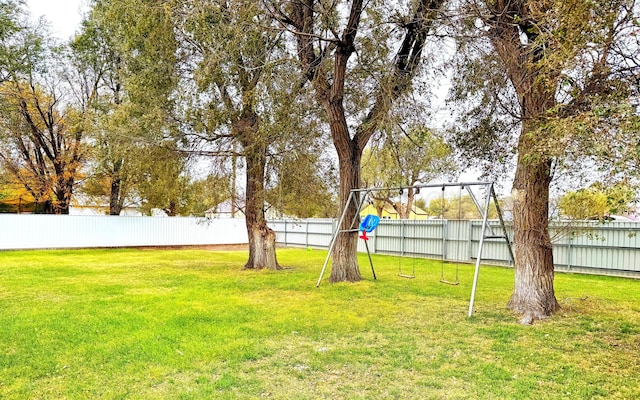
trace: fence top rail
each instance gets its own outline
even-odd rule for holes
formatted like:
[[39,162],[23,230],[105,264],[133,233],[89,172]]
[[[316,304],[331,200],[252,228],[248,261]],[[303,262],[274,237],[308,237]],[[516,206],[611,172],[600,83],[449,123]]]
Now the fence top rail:
[[352,189],[351,192],[356,193],[386,190],[396,190],[412,188],[438,188],[453,187],[476,186],[488,186],[493,185],[493,182],[459,182],[457,183],[445,183],[423,184],[405,186],[391,187],[380,187],[360,188]]

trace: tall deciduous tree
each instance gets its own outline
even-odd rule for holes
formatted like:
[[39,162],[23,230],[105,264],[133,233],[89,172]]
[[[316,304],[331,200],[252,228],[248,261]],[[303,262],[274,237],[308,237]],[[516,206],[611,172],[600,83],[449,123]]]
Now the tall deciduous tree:
[[295,75],[291,73],[291,62],[285,51],[282,36],[260,2],[245,0],[233,1],[175,1],[176,30],[180,33],[184,59],[183,66],[187,74],[185,81],[189,102],[184,113],[185,128],[190,133],[189,138],[208,143],[208,152],[217,156],[239,156],[244,158],[246,172],[245,209],[246,224],[249,242],[249,258],[245,269],[279,269],[275,248],[275,233],[267,225],[265,214],[266,189],[265,184],[269,155],[275,143],[298,136],[297,141],[304,142],[305,121],[296,117],[299,107],[299,85],[295,84]]
[[36,201],[44,205],[44,212],[68,214],[74,188],[84,154],[82,143],[84,129],[82,110],[74,109],[69,101],[69,88],[65,86],[56,68],[65,63],[46,38],[47,31],[42,26],[34,27],[29,25],[15,2],[1,2],[0,7],[0,19],[4,20],[0,33],[0,78],[2,82],[0,88],[0,114],[0,160],[8,171],[29,191]]
[[[472,46],[461,48],[461,53],[469,54],[471,47],[489,50],[482,58],[467,57],[461,67],[466,71],[461,77],[456,95],[458,99],[478,99],[477,108],[468,108],[476,114],[467,113],[462,122],[472,127],[458,140],[478,155],[482,149],[492,153],[490,158],[494,162],[513,149],[517,152],[517,163],[512,191],[514,238],[516,263],[515,286],[508,307],[520,315],[523,324],[547,317],[559,308],[554,291],[554,272],[552,246],[548,231],[549,189],[557,163],[572,153],[589,155],[594,143],[619,137],[633,111],[626,100],[638,87],[638,60],[637,23],[638,9],[634,0],[619,0],[599,2],[577,0],[559,1],[496,0],[492,1],[466,1],[466,15],[473,15],[472,20],[462,25],[472,30],[479,40]],[[504,127],[510,117],[519,133],[512,137]],[[503,145],[512,143],[514,148]]]
[[[436,16],[445,0],[429,0],[411,1],[407,7],[360,0],[327,2],[312,0],[269,1],[271,12],[296,39],[297,52],[303,74],[313,87],[317,101],[325,111],[339,163],[340,189],[339,193],[341,209],[347,207],[345,223],[337,229],[347,230],[357,211],[355,206],[347,203],[350,190],[360,187],[360,174],[362,153],[369,140],[387,116],[394,102],[411,90],[411,83],[417,72],[421,61],[424,47]],[[356,255],[357,233],[338,234],[332,255],[333,263],[330,278],[331,282],[346,281],[357,281],[361,279]],[[396,21],[388,21],[389,16],[396,13]]]
[[60,99],[55,92],[45,93],[43,87],[34,83],[28,84],[17,82],[4,84],[0,91],[0,95],[4,101],[0,125],[3,132],[0,142],[0,159],[4,165],[25,187],[39,203],[44,204],[44,213],[68,214],[72,195],[84,154],[82,142],[83,134],[82,124],[78,123],[79,115],[70,109],[61,111]]
[[94,82],[99,93],[95,102],[91,105],[94,172],[91,177],[96,181],[87,189],[99,195],[106,184],[110,215],[118,215],[127,202],[138,202],[145,213],[154,208],[164,209],[170,216],[179,212],[181,202],[177,183],[187,180],[185,154],[178,151],[174,113],[174,98],[177,82],[177,45],[169,3],[160,0],[112,1],[95,0],[79,34],[71,44],[76,64],[83,69],[78,81]]
[[[88,196],[104,199],[108,202],[108,215],[119,215],[132,196],[134,187],[132,161],[136,159],[138,146],[131,140],[133,135],[128,127],[130,122],[124,80],[124,65],[117,46],[114,41],[117,36],[110,34],[108,22],[103,20],[100,7],[94,7],[82,23],[80,33],[70,42],[70,53],[78,74],[70,78],[79,83],[78,99],[91,114],[92,125],[89,133],[93,142],[91,157],[92,167],[91,173],[82,189]],[[85,101],[87,94],[93,91],[98,93],[93,102]]]

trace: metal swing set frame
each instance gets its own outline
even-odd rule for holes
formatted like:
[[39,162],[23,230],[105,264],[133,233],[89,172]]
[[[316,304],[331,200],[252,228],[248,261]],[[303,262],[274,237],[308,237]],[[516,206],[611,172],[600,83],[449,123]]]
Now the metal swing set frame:
[[[482,225],[475,267],[468,317],[472,316],[475,297],[477,286],[482,255],[485,239],[503,239],[507,245],[511,261],[515,266],[515,259],[503,217],[494,188],[495,182],[461,182],[457,183],[446,183],[428,184],[399,187],[378,188],[374,187],[351,190],[329,245],[329,249],[317,282],[316,287],[319,287],[333,251],[338,235],[359,232],[360,228],[360,212],[366,200],[370,193],[380,191],[401,191],[407,189],[440,188],[444,191],[447,187],[459,187],[461,192],[464,188],[469,194],[482,217]],[[488,217],[491,200],[494,202],[498,216],[502,234],[496,234],[488,223]],[[350,205],[356,206],[355,214],[347,229],[341,229]],[[477,187],[486,189],[486,197],[483,204],[477,198],[472,189]],[[367,241],[365,241],[367,254],[374,278],[377,280]]]

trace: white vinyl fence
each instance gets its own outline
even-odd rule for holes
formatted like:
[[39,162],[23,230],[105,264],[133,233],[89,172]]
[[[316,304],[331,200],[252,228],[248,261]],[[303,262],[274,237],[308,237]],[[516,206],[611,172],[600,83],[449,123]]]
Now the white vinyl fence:
[[[557,270],[578,272],[640,277],[640,223],[632,222],[610,222],[605,224],[593,223],[582,223],[569,226],[565,224],[551,224],[550,231],[553,241],[555,266]],[[482,222],[465,220],[381,220],[376,230],[369,234],[369,248],[371,253],[443,259],[451,261],[474,262],[477,255]],[[276,232],[278,242],[283,245],[319,248],[328,248],[337,222],[331,219],[312,219],[310,220],[291,220],[273,221],[269,224]],[[485,239],[482,257],[483,262],[502,265],[510,265],[508,249],[503,239]],[[502,234],[498,221],[490,221],[492,232],[487,235]],[[359,251],[366,251],[363,242],[359,241]],[[508,235],[512,240],[512,233],[508,226]]]
[[245,221],[238,219],[214,219],[178,217],[102,216],[74,216],[70,215],[0,214],[0,250],[18,249],[65,248],[159,246],[203,245],[220,244],[240,244],[248,242]]

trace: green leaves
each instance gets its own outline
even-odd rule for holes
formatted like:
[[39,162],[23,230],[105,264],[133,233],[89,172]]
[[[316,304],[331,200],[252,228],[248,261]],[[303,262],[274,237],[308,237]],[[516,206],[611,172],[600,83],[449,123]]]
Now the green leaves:
[[576,220],[586,220],[595,219],[603,221],[610,215],[619,215],[627,213],[631,208],[637,199],[637,187],[633,186],[627,180],[610,185],[606,185],[601,183],[597,183],[585,188],[574,191],[570,191],[559,198],[559,208],[561,213],[568,218]]

